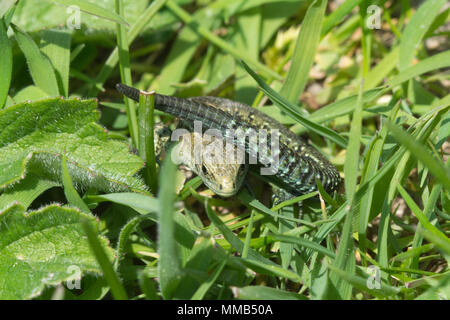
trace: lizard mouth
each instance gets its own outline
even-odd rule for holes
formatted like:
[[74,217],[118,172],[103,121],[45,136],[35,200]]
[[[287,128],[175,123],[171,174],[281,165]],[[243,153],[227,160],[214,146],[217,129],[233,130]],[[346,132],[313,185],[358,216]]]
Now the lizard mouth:
[[235,195],[239,190],[236,189],[235,186],[231,185],[229,186],[217,185],[204,181],[205,185],[216,194],[222,197],[230,197]]

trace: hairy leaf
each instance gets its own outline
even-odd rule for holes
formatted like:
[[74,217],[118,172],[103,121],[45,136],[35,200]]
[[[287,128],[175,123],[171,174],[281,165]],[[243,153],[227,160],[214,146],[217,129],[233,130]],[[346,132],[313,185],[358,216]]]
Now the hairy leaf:
[[[27,299],[38,295],[46,285],[55,285],[64,281],[74,280],[80,277],[82,273],[101,273],[100,269],[94,257],[91,253],[81,225],[82,219],[88,219],[90,223],[96,224],[94,218],[90,215],[82,213],[76,209],[54,205],[49,206],[42,209],[25,214],[23,206],[15,204],[0,212],[0,299]],[[114,251],[106,245],[106,240],[102,238],[102,244],[111,259]]]
[[107,139],[104,129],[93,122],[99,119],[95,100],[82,101],[75,99],[66,100],[62,99],[48,99],[30,103],[22,103],[0,111],[0,187],[5,188],[25,178],[28,171],[57,182],[61,182],[61,155],[66,156],[68,168],[74,184],[78,189],[91,188],[103,191],[145,190],[144,183],[133,175],[143,166],[142,160],[138,157],[129,153],[127,145],[121,142]]

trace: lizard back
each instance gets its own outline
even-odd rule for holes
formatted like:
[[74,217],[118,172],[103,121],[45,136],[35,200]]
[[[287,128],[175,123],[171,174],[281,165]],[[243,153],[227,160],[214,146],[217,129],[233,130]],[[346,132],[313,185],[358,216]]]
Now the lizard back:
[[[258,154],[258,160],[265,165],[274,165],[274,159],[278,159],[277,171],[273,173],[277,179],[281,180],[283,187],[287,188],[289,192],[295,195],[300,195],[317,190],[315,179],[320,180],[327,192],[332,192],[337,189],[341,181],[338,171],[320,152],[305,142],[286,127],[264,113],[245,104],[230,100],[216,97],[196,97],[187,99],[155,94],[155,108],[170,114],[188,122],[201,121],[203,127],[219,130],[226,139],[243,149],[249,154],[257,154],[259,150],[259,143],[251,143],[250,139],[236,139],[234,132],[238,131],[245,134],[253,130],[258,133],[263,129],[267,134],[267,142],[270,143],[275,138],[279,138],[279,147],[277,151],[266,150],[265,154]],[[139,102],[140,91],[122,84],[117,84],[117,90],[132,99]],[[278,136],[274,137],[271,130],[278,130]]]

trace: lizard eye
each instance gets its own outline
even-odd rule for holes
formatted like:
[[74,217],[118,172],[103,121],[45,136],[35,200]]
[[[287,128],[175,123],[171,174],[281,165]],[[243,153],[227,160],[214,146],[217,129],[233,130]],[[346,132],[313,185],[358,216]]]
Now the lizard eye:
[[206,175],[207,174],[207,170],[205,166],[206,165],[202,165],[201,169],[203,174]]

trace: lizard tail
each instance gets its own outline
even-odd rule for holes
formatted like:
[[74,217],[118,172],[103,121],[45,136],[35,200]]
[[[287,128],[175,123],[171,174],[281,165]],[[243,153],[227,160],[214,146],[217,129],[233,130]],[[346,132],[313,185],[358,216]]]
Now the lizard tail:
[[[214,128],[224,132],[234,121],[233,116],[219,109],[213,108],[205,104],[196,102],[192,100],[163,95],[154,93],[155,99],[155,108],[159,110],[170,114],[183,120],[191,122],[196,121],[201,121],[204,127],[209,128]],[[132,100],[139,101],[139,98],[141,91],[135,88],[119,83],[115,85],[117,90],[118,91]]]
[[134,88],[120,83],[117,83],[116,86],[116,90],[124,95],[129,98],[138,102],[139,100],[140,90]]

